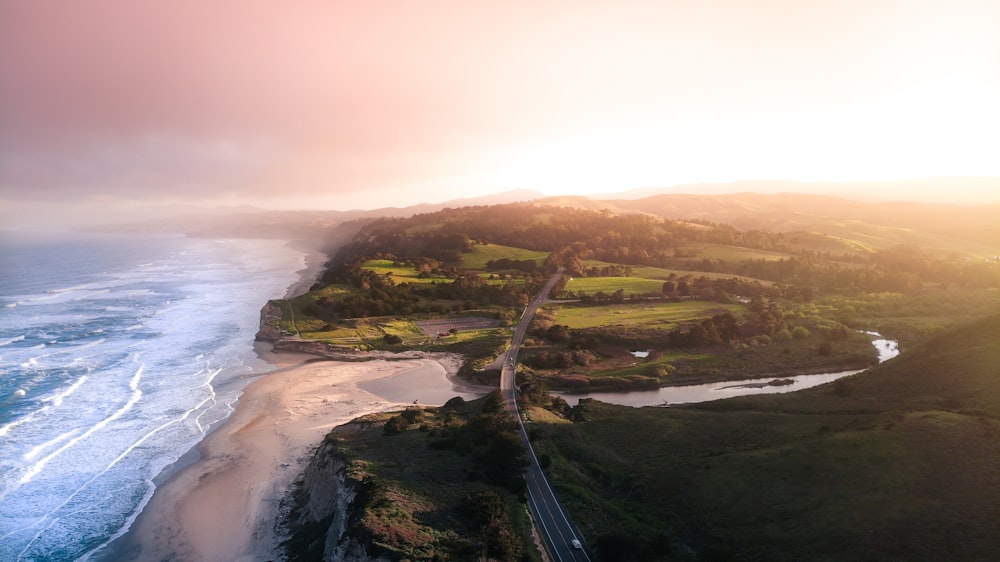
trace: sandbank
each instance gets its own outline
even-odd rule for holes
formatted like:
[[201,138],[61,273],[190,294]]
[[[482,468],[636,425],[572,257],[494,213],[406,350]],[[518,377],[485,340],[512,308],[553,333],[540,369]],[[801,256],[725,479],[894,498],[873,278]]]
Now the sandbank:
[[[183,469],[158,488],[134,526],[118,554],[129,559],[154,560],[265,560],[277,558],[281,537],[274,531],[280,502],[302,472],[310,454],[332,428],[366,413],[403,408],[405,404],[388,402],[357,387],[358,382],[388,377],[420,365],[421,360],[351,362],[319,361],[306,354],[277,354],[258,347],[260,356],[278,368],[249,384],[240,398],[235,413],[197,447],[202,458]],[[441,363],[451,372],[455,363],[444,359]]]

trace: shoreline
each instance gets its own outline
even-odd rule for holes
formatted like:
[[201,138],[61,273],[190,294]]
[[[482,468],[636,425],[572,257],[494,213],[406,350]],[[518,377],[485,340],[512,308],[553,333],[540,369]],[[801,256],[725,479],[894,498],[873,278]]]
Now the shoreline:
[[356,386],[360,382],[392,376],[415,367],[414,362],[377,360],[362,363],[316,360],[314,355],[295,353],[276,353],[260,345],[258,354],[277,369],[253,381],[245,388],[232,415],[196,446],[201,458],[178,471],[157,489],[149,502],[111,556],[122,559],[263,560],[280,555],[281,536],[274,529],[280,515],[280,504],[304,469],[312,453],[331,429],[366,414],[404,408],[410,404],[386,401]]
[[[471,392],[485,390],[456,376],[463,360],[459,355],[440,353],[367,353],[333,354],[294,345],[282,349],[280,343],[261,338],[253,342],[253,353],[275,369],[247,376],[249,380],[236,401],[234,412],[173,464],[151,479],[157,484],[150,499],[121,536],[91,554],[94,560],[217,560],[252,561],[282,558],[279,524],[283,502],[328,431],[366,414],[406,408],[412,404],[391,401],[360,388],[359,383],[395,376],[434,360],[444,368],[448,381]],[[306,293],[322,274],[328,256],[315,250],[305,250],[305,264],[283,298],[290,298]]]
[[[324,271],[324,266],[330,258],[328,255],[316,249],[310,247],[296,248],[304,253],[304,268],[296,272],[298,275],[298,280],[291,284],[287,289],[283,298],[287,299],[302,295],[309,291],[312,286],[319,280]],[[290,242],[289,245],[295,245]]]
[[[231,415],[211,429],[201,441],[151,479],[156,488],[127,530],[88,556],[96,560],[160,560],[187,559],[248,560],[269,559],[281,542],[274,534],[279,504],[328,430],[367,413],[396,408],[401,405],[380,399],[355,386],[360,381],[392,375],[410,368],[406,364],[384,365],[350,364],[347,369],[336,370],[344,365],[312,354],[274,351],[271,344],[254,340],[250,352],[275,368],[256,376],[240,392]],[[322,274],[329,256],[315,248],[296,247],[305,255],[297,279],[287,287],[283,299],[305,294]],[[322,392],[324,386],[341,387],[333,392]]]

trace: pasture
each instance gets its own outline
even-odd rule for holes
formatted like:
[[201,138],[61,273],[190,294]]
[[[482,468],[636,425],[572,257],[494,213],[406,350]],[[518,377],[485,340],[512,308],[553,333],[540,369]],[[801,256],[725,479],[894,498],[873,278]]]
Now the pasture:
[[569,281],[566,285],[566,291],[573,291],[579,294],[587,294],[592,295],[598,292],[610,294],[620,289],[627,294],[661,294],[663,281],[639,277],[576,277]]
[[703,319],[727,312],[737,315],[742,314],[745,308],[742,304],[723,304],[714,302],[689,300],[675,303],[665,302],[630,303],[597,307],[585,307],[566,304],[546,307],[554,312],[554,322],[576,329],[582,329],[603,326],[620,326],[655,327],[671,329],[686,321]]
[[758,260],[775,261],[788,258],[793,256],[786,253],[734,246],[722,245],[699,244],[685,247],[681,249],[690,252],[694,255],[693,259],[699,260],[704,259],[729,261],[734,262],[752,260]]
[[[678,278],[687,276],[696,277],[705,277],[711,279],[726,279],[735,277],[749,281],[756,281],[764,285],[771,285],[772,282],[729,273],[709,272],[693,270],[687,270],[664,268],[649,266],[632,266],[632,271],[634,277],[664,281],[673,276]],[[601,267],[615,265],[620,265],[609,262],[597,260],[585,260],[584,263],[587,267]]]
[[495,244],[477,244],[472,251],[462,254],[463,262],[460,267],[464,269],[485,270],[487,262],[501,259],[520,260],[534,260],[540,267],[550,252],[536,251]]
[[434,281],[440,282],[445,281],[450,282],[450,279],[444,276],[439,276],[420,277],[416,268],[411,266],[396,266],[392,260],[377,259],[364,262],[363,268],[384,276],[389,275],[395,284],[409,283],[416,284],[429,284]]

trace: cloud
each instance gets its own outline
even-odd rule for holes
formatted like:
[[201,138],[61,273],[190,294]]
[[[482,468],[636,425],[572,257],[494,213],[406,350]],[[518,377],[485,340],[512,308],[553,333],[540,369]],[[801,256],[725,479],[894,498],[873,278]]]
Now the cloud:
[[[810,122],[827,122],[830,115],[858,116],[909,98],[931,115],[960,103],[966,115],[983,114],[994,123],[999,43],[988,22],[996,20],[998,8],[966,0],[940,6],[873,1],[830,4],[726,1],[714,2],[605,2],[519,1],[488,3],[462,1],[370,3],[315,0],[290,3],[271,1],[119,0],[0,2],[0,198],[84,198],[95,193],[121,197],[321,195],[395,189],[456,189],[468,177],[468,189],[526,187],[498,184],[514,176],[494,170],[532,170],[518,156],[539,143],[573,147],[577,138],[602,137],[620,150],[624,130],[657,128],[635,143],[661,138],[662,146],[637,146],[644,181],[669,183],[671,168],[656,159],[667,148],[691,144],[679,132],[698,129],[736,138],[754,138],[754,131],[737,127],[805,115]],[[554,183],[587,174],[588,154],[566,154],[558,167],[580,166],[567,175],[549,169],[537,177]],[[944,80],[978,93],[972,103],[959,92],[943,92],[940,99],[910,95]],[[758,160],[751,145],[698,161]],[[682,179],[715,179],[715,165],[707,164]]]

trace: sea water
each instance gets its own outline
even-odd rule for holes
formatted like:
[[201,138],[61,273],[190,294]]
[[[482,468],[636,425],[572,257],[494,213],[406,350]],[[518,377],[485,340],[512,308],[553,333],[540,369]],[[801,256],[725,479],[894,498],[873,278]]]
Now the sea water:
[[0,233],[0,560],[69,560],[85,557],[125,532],[152,495],[157,475],[183,455],[231,412],[248,375],[271,369],[253,354],[252,345],[261,307],[268,299],[282,297],[304,267],[305,255],[280,241],[195,239],[178,236],[95,235],[33,235]]

